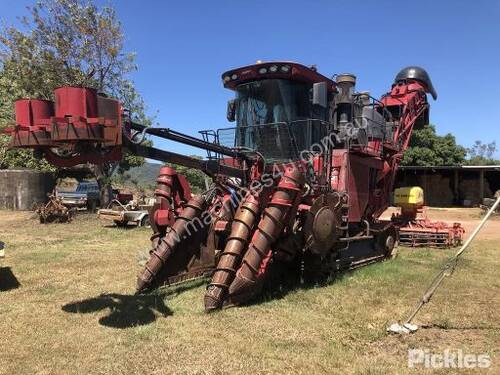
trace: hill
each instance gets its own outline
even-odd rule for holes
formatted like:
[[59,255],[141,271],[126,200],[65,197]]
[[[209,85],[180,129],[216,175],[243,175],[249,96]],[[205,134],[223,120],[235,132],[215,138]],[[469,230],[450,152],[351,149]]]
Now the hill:
[[142,166],[136,167],[131,168],[130,170],[126,171],[124,175],[127,180],[136,181],[139,186],[147,186],[154,185],[160,169],[162,164],[157,163],[145,162]]
[[[121,175],[119,173],[115,178],[115,185],[119,185],[133,189],[154,190],[155,182],[162,164],[156,163],[146,162],[141,166],[132,168]],[[204,173],[198,170],[181,166],[173,165],[177,172],[185,176],[191,186],[192,192],[199,193],[205,189],[205,179],[206,177]]]

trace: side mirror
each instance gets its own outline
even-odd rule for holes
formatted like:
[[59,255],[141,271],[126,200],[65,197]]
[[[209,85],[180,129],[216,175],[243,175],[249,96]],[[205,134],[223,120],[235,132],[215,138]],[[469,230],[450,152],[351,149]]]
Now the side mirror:
[[324,82],[313,83],[313,96],[312,101],[313,105],[317,105],[323,108],[327,108],[327,84],[328,83]]
[[236,109],[236,100],[234,99],[232,99],[228,101],[227,106],[227,119],[229,122],[233,122],[235,121]]

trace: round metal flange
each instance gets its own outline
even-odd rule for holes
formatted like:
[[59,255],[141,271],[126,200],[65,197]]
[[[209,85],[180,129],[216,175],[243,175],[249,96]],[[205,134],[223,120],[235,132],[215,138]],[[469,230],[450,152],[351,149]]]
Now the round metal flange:
[[325,194],[318,197],[313,203],[309,211],[307,221],[304,230],[308,247],[312,253],[322,256],[326,255],[327,253],[334,245],[338,235],[339,212],[337,209],[338,197],[329,194]]
[[328,244],[334,239],[335,235],[335,224],[336,226],[335,213],[327,206],[320,208],[316,214],[314,218],[312,230],[313,234],[315,240],[323,244]]
[[397,240],[397,232],[394,226],[391,225],[387,228],[377,235],[377,239],[376,240],[375,245],[379,251],[383,252],[387,257],[392,257],[396,256],[397,252],[395,248]]
[[394,248],[395,244],[395,239],[392,235],[388,235],[385,242],[385,248],[388,253],[391,253]]

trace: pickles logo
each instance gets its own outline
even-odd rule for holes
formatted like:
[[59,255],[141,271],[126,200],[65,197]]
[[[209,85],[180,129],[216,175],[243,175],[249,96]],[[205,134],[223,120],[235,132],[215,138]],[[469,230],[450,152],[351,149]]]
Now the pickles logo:
[[410,349],[408,352],[408,367],[413,368],[420,367],[436,369],[441,368],[489,368],[491,365],[491,357],[487,354],[464,353],[464,351],[460,349],[456,350],[446,349],[441,353],[433,353],[427,349]]

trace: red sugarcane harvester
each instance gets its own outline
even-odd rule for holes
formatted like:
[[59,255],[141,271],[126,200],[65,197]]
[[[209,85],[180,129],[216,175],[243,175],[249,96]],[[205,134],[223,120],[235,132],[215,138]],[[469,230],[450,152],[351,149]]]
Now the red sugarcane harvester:
[[[99,94],[88,88],[64,87],[54,90],[55,102],[25,98],[16,102],[16,125],[8,131],[12,134],[12,147],[30,147],[56,166],[71,166],[83,163],[101,163],[121,160],[124,148],[136,155],[202,170],[212,179],[212,186],[201,195],[193,196],[185,178],[170,167],[161,168],[155,193],[156,200],[150,216],[153,232],[150,258],[138,279],[137,290],[141,292],[204,275],[211,276],[204,299],[205,309],[210,311],[228,304],[243,304],[263,291],[294,280],[314,281],[340,270],[354,268],[389,257],[397,240],[397,231],[393,223],[380,221],[379,216],[388,206],[397,168],[408,145],[412,130],[428,123],[429,109],[426,92],[436,99],[436,93],[426,71],[418,67],[407,67],[398,73],[390,91],[377,100],[365,92],[355,92],[356,77],[351,74],[338,74],[334,81],[317,72],[316,68],[289,62],[265,62],[230,70],[222,75],[223,86],[236,92],[236,98],[228,102],[228,120],[237,122],[235,128],[201,131],[201,139],[165,128],[148,128],[134,122],[117,100]],[[155,148],[141,143],[147,134],[205,149],[209,156],[201,160]]]

